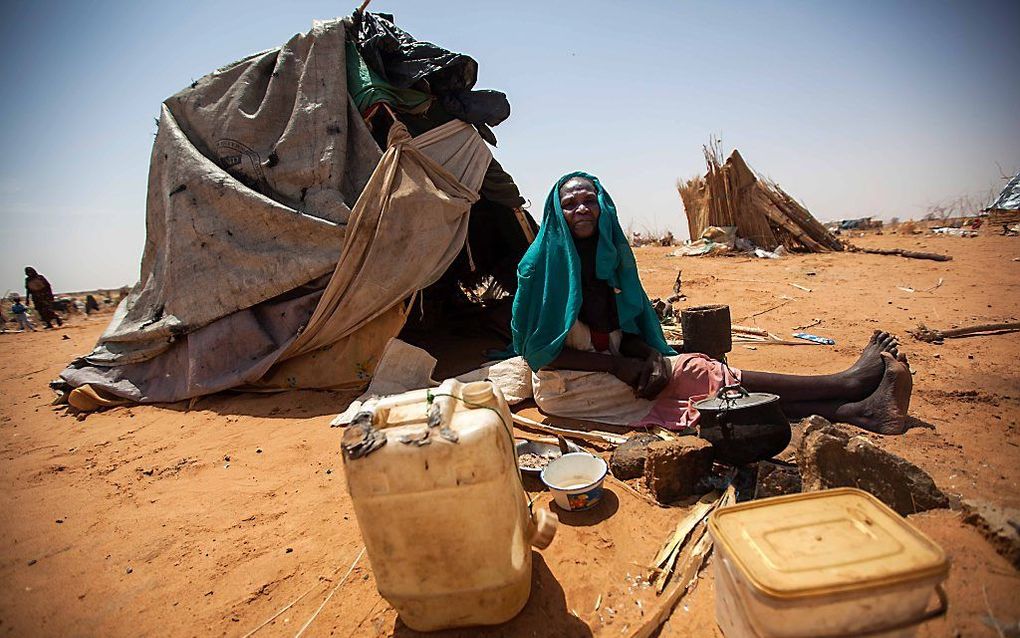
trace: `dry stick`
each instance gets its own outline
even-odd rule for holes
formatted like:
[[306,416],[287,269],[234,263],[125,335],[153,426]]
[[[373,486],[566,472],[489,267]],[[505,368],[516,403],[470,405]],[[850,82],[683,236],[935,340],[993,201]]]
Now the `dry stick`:
[[1003,323],[982,324],[974,326],[943,330],[928,329],[924,324],[920,324],[917,329],[908,332],[917,339],[928,343],[939,342],[945,339],[959,337],[987,332],[1004,331],[1013,331],[1020,330],[1020,322],[1007,322]]
[[768,331],[762,328],[743,326],[735,324],[731,326],[731,332],[738,334],[747,334],[766,337],[768,336]]
[[681,580],[667,596],[664,602],[653,616],[631,634],[631,638],[648,638],[667,621],[678,603],[694,583],[712,548],[711,535],[702,528],[701,534],[690,553],[684,558],[681,575]]
[[789,299],[781,303],[766,309],[739,319],[738,321],[744,321],[747,319],[753,318],[769,312],[773,310],[777,309],[786,305],[795,300]]
[[943,278],[939,278],[938,282],[934,285],[931,287],[925,289],[921,292],[929,292],[934,290],[942,286],[944,282]]
[[[321,585],[322,581],[328,578],[321,575],[315,584],[263,622],[245,634],[242,638],[249,638],[288,610],[310,593]],[[340,571],[341,567],[337,567],[330,575],[329,577],[334,576]]]
[[988,616],[995,628],[1000,638],[1006,638],[1006,637],[1001,625],[996,617],[995,617],[988,598],[987,589],[984,583],[982,583],[982,589],[985,606]]
[[330,592],[326,598],[296,634],[294,638],[299,638],[312,623],[339,588],[342,586],[353,570],[365,551],[364,546],[359,553],[344,576]]
[[540,423],[517,414],[512,415],[513,422],[522,428],[536,430],[543,432],[558,434],[571,438],[581,439],[586,441],[612,445],[619,445],[627,441],[626,437],[606,432],[594,430],[590,431],[584,431],[558,427]]
[[719,497],[716,492],[711,494],[711,500],[706,501],[704,498],[679,522],[670,538],[655,557],[655,566],[659,571],[650,579],[656,587],[656,593],[661,594],[673,573],[677,559],[683,548],[684,544],[704,518],[717,506]]
[[862,252],[870,254],[902,256],[908,258],[932,260],[941,262],[953,260],[952,256],[939,254],[935,253],[897,249],[862,248],[854,247],[852,250],[856,252]]
[[794,329],[798,330],[802,330],[810,328],[820,324],[824,321],[818,318],[814,318],[810,323],[803,325],[797,326],[796,325]]

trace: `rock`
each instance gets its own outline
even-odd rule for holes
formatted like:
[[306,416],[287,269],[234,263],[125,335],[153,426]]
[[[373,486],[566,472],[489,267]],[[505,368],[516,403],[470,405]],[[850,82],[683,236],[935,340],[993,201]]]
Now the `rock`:
[[624,480],[640,477],[643,473],[648,452],[648,445],[661,440],[658,436],[648,433],[641,432],[631,435],[626,442],[618,446],[610,458],[610,469],[615,477]]
[[711,444],[700,438],[692,436],[683,436],[671,441],[660,441],[649,444],[647,459],[645,463],[645,479],[648,487],[659,502],[667,503],[695,493],[699,481],[708,475],[711,470],[714,454]]
[[876,446],[868,439],[845,427],[834,425],[818,417],[805,427],[797,456],[805,492],[840,487],[855,487],[870,493],[903,516],[931,509],[949,507],[949,500],[926,472],[904,459]]
[[802,482],[799,469],[795,466],[762,461],[758,464],[758,468],[754,495],[755,499],[798,493],[802,492]]
[[962,503],[965,522],[978,528],[999,554],[1008,560],[1016,569],[1020,570],[1020,510],[1002,507],[983,501],[975,499],[964,499]]

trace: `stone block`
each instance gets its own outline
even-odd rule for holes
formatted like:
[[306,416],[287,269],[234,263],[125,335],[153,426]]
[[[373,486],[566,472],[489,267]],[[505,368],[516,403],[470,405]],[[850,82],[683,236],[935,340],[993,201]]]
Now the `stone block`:
[[993,546],[997,552],[1009,561],[1015,569],[1020,570],[1020,510],[1002,507],[985,501],[974,499],[964,499],[962,503],[964,522],[975,526]]
[[797,456],[805,492],[840,487],[855,487],[870,493],[903,516],[931,509],[949,507],[949,499],[936,485],[931,477],[919,467],[900,457],[879,447],[847,427],[837,426],[819,419],[806,426]]
[[639,432],[630,436],[626,442],[618,446],[610,458],[610,469],[615,477],[624,480],[637,478],[643,475],[649,446],[652,442],[662,441],[658,436],[644,432]]
[[697,492],[699,482],[710,473],[714,456],[711,444],[704,440],[693,436],[683,436],[671,441],[660,441],[649,444],[647,459],[645,463],[645,478],[647,486],[659,502],[668,503],[693,494]]

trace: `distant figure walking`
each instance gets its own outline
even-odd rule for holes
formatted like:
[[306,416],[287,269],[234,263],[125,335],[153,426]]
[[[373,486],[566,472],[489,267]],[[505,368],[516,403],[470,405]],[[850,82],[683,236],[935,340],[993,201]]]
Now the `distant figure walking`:
[[63,324],[62,320],[53,309],[54,298],[51,286],[47,279],[31,267],[25,267],[25,273],[26,301],[35,305],[36,310],[48,330],[53,328],[52,322],[56,321],[58,326]]
[[29,317],[27,307],[21,303],[20,295],[15,293],[10,296],[13,302],[11,309],[13,315],[19,326],[20,330],[25,331],[37,331]]

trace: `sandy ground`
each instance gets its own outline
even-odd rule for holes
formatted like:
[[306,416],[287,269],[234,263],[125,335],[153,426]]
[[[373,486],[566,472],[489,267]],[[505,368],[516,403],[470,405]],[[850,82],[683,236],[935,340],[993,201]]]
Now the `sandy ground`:
[[[109,317],[73,318],[64,329],[0,337],[0,636],[244,635],[303,593],[308,593],[256,636],[293,636],[320,605],[361,550],[361,540],[345,488],[336,430],[327,425],[350,397],[332,393],[298,392],[275,396],[221,395],[200,400],[190,411],[185,403],[117,409],[79,420],[51,406],[47,384],[72,357],[90,350]],[[836,347],[736,347],[731,361],[741,368],[810,373],[833,372],[851,363],[876,327],[898,332],[916,370],[911,429],[902,436],[872,438],[921,466],[949,493],[1019,508],[1020,333],[961,339],[940,346],[915,342],[905,332],[920,322],[936,327],[1020,318],[1020,240],[997,237],[970,239],[886,235],[854,239],[860,245],[943,251],[956,259],[946,263],[857,254],[794,256],[775,261],[734,258],[673,258],[662,247],[636,250],[649,295],[666,295],[680,267],[689,304],[730,303],[734,320],[783,334],[819,318],[812,332],[835,338]],[[625,636],[658,601],[646,589],[632,593],[627,578],[652,557],[685,509],[659,509],[611,484],[606,500],[593,512],[565,516],[554,544],[536,555],[533,594],[522,615],[503,627],[456,635],[543,636]],[[1020,575],[952,510],[913,515],[910,520],[941,544],[952,560],[949,615],[922,628],[921,636],[996,636],[989,617],[1015,625],[1020,617]],[[304,635],[412,635],[376,591],[369,561],[362,558]],[[666,625],[663,636],[717,636],[710,568]],[[537,504],[550,507],[545,493]],[[756,317],[750,315],[787,302]]]

